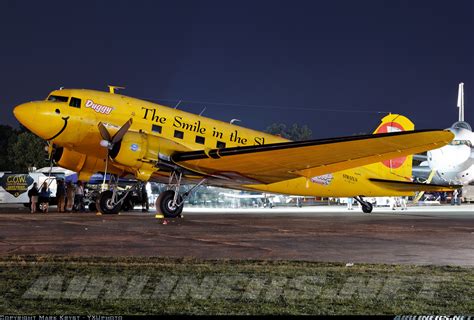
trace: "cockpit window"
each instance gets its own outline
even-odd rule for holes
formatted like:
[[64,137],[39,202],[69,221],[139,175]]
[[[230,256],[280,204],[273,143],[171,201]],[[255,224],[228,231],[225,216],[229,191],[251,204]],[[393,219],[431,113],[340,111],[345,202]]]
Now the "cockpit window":
[[452,145],[456,146],[459,145],[465,145],[471,147],[472,147],[471,141],[467,140],[454,140],[449,144]]
[[47,100],[49,101],[58,102],[67,102],[69,99],[69,97],[63,96],[54,95],[50,95]]
[[80,108],[81,106],[81,99],[73,97],[72,96],[69,104],[72,107]]

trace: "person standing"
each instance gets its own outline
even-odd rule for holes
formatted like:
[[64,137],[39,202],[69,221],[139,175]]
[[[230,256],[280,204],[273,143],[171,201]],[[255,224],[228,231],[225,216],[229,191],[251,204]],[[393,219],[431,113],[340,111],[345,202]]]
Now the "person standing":
[[389,206],[391,210],[395,210],[396,208],[396,201],[395,197],[390,197],[389,200]]
[[60,179],[61,180],[57,180],[57,190],[56,195],[58,212],[60,212],[60,213],[65,211],[66,191],[65,184],[64,186],[64,181]]
[[44,214],[49,212],[49,210],[50,190],[49,190],[47,182],[45,181],[43,184],[39,193],[39,197],[40,207],[42,203]]
[[37,183],[35,182],[32,187],[28,192],[28,195],[30,199],[31,207],[30,205],[31,213],[35,213],[37,209],[37,207],[39,192],[37,187]]
[[452,200],[451,201],[451,205],[456,205],[458,200],[458,193],[459,195],[458,189],[455,189],[453,192]]
[[146,187],[146,183],[144,182],[142,182],[141,191],[142,210],[142,212],[148,212],[149,210],[149,204],[147,191]]
[[66,207],[66,211],[68,212],[72,212],[73,206],[74,205],[75,189],[73,185],[70,181],[67,182],[66,195],[66,200],[67,202]]
[[352,206],[353,202],[353,198],[349,197],[348,199],[347,197],[347,210],[353,210]]
[[75,194],[74,201],[76,204],[77,211],[82,212],[86,211],[85,210],[84,199],[84,188],[82,182],[83,181],[78,181],[75,190]]
[[407,201],[406,196],[402,196],[400,199],[400,202],[401,210],[407,210]]

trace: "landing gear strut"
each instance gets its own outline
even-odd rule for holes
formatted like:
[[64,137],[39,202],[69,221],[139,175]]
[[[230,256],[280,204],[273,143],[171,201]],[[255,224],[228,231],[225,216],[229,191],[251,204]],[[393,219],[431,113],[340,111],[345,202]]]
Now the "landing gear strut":
[[181,187],[182,174],[181,172],[173,171],[170,176],[170,179],[168,185],[168,190],[161,193],[159,197],[156,199],[155,206],[157,212],[163,214],[165,218],[175,218],[180,216],[183,210],[184,206],[184,201],[190,194],[194,190],[206,181],[206,179],[203,179],[197,184],[189,190],[181,195],[179,193],[180,185]]
[[372,203],[363,200],[362,196],[358,196],[354,197],[354,199],[361,204],[362,210],[365,213],[371,213],[373,209],[373,207]]
[[138,189],[140,187],[140,183],[137,183],[130,188],[124,193],[119,193],[118,188],[118,178],[112,175],[110,179],[109,184],[112,190],[106,190],[100,193],[96,200],[96,207],[99,212],[103,214],[118,214],[121,209],[128,194],[133,191]]

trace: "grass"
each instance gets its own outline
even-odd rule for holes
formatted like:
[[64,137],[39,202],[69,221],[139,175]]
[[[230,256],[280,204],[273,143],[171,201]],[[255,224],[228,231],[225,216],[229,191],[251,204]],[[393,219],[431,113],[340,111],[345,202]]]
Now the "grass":
[[232,314],[268,315],[273,314],[474,314],[474,268],[451,267],[357,264],[351,267],[341,264],[283,261],[238,261],[230,260],[206,261],[182,259],[148,258],[92,258],[45,256],[12,256],[0,258],[0,314]]

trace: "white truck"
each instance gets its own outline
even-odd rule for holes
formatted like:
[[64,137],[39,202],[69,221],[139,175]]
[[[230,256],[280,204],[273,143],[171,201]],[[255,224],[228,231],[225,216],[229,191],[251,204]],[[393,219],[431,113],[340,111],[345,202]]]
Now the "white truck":
[[30,173],[22,173],[0,172],[0,204],[23,204],[28,207],[30,201],[28,195],[28,191],[33,187],[33,183],[36,182],[39,190],[43,183],[47,182],[50,192],[50,204],[56,204],[57,202],[55,197],[57,188],[57,179],[65,179],[65,175],[64,172],[52,172],[50,175],[47,173],[34,172]]

